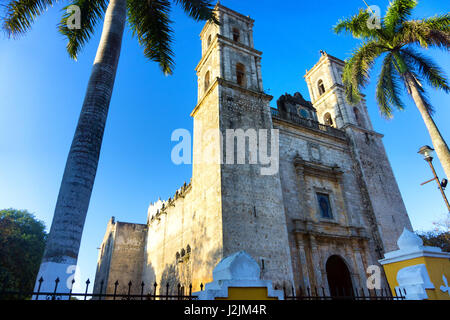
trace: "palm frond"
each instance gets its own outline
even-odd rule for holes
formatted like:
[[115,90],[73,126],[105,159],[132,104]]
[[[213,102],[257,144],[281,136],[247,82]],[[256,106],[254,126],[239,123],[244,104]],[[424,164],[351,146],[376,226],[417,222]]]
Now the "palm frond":
[[133,32],[137,37],[140,45],[144,48],[144,55],[151,60],[159,63],[160,67],[165,74],[172,74],[172,70],[174,65],[173,52],[171,48],[171,44],[173,40],[173,31],[171,27],[172,22],[169,17],[170,9],[170,2],[166,0],[128,0],[127,4],[128,12],[128,22]]
[[5,5],[5,15],[2,19],[2,27],[5,31],[9,37],[17,37],[27,32],[33,23],[36,17],[42,14],[49,7],[58,2],[58,0],[14,0]]
[[394,67],[393,54],[389,52],[384,59],[381,71],[379,77],[376,90],[376,97],[379,108],[382,115],[387,118],[393,118],[393,108],[403,110],[404,106],[400,98],[400,78]]
[[397,28],[410,17],[412,9],[414,9],[417,5],[417,0],[395,0],[389,4],[389,6],[385,16],[383,20],[386,30],[392,35],[396,32]]
[[360,99],[360,89],[365,87],[369,80],[369,74],[377,57],[388,49],[380,45],[374,41],[365,43],[355,51],[350,59],[346,63],[343,74],[343,82],[346,88],[346,92],[347,100],[351,103],[357,103]]
[[343,71],[342,80],[344,85],[345,91],[345,96],[347,101],[351,104],[357,104],[361,99],[361,94],[359,90],[358,86],[353,86],[351,79],[352,67],[352,63],[351,59],[347,61],[346,62]]
[[181,5],[185,12],[196,21],[203,21],[208,20],[218,24],[217,18],[213,11],[214,7],[211,0],[175,0],[176,4]]
[[450,13],[445,13],[447,14],[438,15],[428,18],[422,20],[422,24],[426,26],[431,30],[442,31],[447,33],[450,32]]
[[366,10],[360,9],[358,13],[351,17],[339,20],[337,24],[333,27],[333,31],[337,34],[339,34],[343,32],[347,32],[352,34],[356,38],[363,39],[372,39],[373,37],[377,37],[377,33],[375,29],[369,29],[367,22],[370,17],[370,15]]
[[433,47],[448,50],[450,47],[450,13],[421,20],[413,20],[404,22],[395,37],[395,41],[396,45],[417,44],[424,48]]
[[426,79],[429,85],[437,89],[441,89],[448,93],[450,92],[450,88],[448,84],[447,78],[441,68],[437,65],[428,57],[416,51],[411,48],[403,48],[400,52],[408,66],[414,69],[421,77]]
[[99,19],[103,16],[108,4],[108,0],[74,0],[71,5],[75,5],[80,8],[81,20],[80,28],[69,28],[68,23],[68,19],[71,17],[72,13],[66,11],[69,6],[64,8],[65,12],[60,23],[58,25],[60,33],[67,37],[68,41],[67,46],[67,50],[71,58],[77,59],[77,56],[81,49],[91,37],[94,31],[95,26]]

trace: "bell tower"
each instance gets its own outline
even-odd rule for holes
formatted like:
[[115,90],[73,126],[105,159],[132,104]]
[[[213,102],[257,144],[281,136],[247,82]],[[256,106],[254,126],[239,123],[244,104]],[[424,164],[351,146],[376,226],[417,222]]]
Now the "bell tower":
[[372,132],[373,128],[368,114],[364,96],[358,104],[353,106],[349,105],[345,100],[345,92],[342,80],[342,75],[345,62],[337,58],[332,56],[321,50],[321,56],[318,63],[310,70],[306,73],[305,77],[312,102],[317,111],[319,122],[333,126],[337,128],[343,128],[347,125],[353,125]]
[[[202,57],[196,69],[198,80],[198,102],[191,115],[194,119],[194,142],[192,183],[196,198],[206,202],[198,205],[198,214],[204,216],[207,231],[210,235],[209,248],[202,248],[223,257],[244,250],[260,263],[263,279],[270,279],[279,285],[292,283],[292,264],[290,255],[285,212],[278,169],[278,134],[274,132],[269,102],[274,98],[264,93],[261,75],[261,60],[262,52],[254,49],[253,34],[254,20],[217,3],[215,11],[220,24],[207,23],[200,35],[202,46]],[[260,151],[261,141],[266,142],[267,152],[273,161],[269,164],[262,159]]]
[[202,58],[196,69],[198,78],[198,96],[199,102],[206,96],[217,78],[233,83],[244,89],[248,89],[257,92],[263,92],[261,73],[261,58],[262,52],[255,50],[253,40],[253,28],[254,20],[222,6],[219,3],[216,7],[217,16],[221,22],[221,26],[211,23],[207,23],[200,35],[202,46]]
[[359,173],[359,182],[361,190],[366,193],[364,213],[368,215],[374,226],[373,235],[378,241],[377,245],[380,250],[389,251],[396,250],[396,241],[403,231],[403,228],[412,229],[398,186],[391,167],[382,140],[383,135],[374,131],[367,109],[364,94],[359,104],[351,105],[345,100],[345,90],[342,80],[342,75],[345,62],[321,50],[321,56],[318,62],[311,70],[307,71],[305,77],[313,106],[316,108],[319,122],[344,130],[349,138],[352,156],[356,165],[355,172]]

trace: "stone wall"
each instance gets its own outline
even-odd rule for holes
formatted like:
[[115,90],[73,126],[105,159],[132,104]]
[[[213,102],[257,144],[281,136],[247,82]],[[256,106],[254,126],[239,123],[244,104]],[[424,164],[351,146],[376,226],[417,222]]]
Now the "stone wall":
[[140,294],[141,290],[142,272],[142,267],[144,259],[144,245],[147,233],[147,225],[117,222],[112,219],[109,223],[107,229],[101,248],[94,287],[94,292],[100,292],[101,282],[103,281],[103,292],[110,294],[114,294],[114,282],[119,281],[116,294],[128,294],[128,283],[132,281],[131,294]]
[[[110,293],[116,279],[121,283],[120,290],[130,281],[147,284],[145,291],[152,291],[154,282],[164,289],[167,282],[174,291],[179,282],[186,290],[190,283],[197,292],[201,284],[212,282],[212,269],[225,256],[245,249],[261,266],[261,278],[273,281],[275,285],[314,286],[327,288],[326,264],[329,257],[337,255],[342,258],[350,271],[354,288],[365,286],[367,266],[377,263],[377,251],[383,243],[385,250],[391,250],[404,226],[411,227],[379,134],[373,132],[364,102],[359,107],[365,121],[365,127],[359,126],[352,110],[344,104],[342,86],[339,81],[342,65],[339,59],[324,54],[317,65],[308,73],[306,79],[319,120],[322,123],[325,112],[331,112],[336,129],[317,125],[313,127],[280,119],[280,113],[272,117],[269,101],[273,98],[263,92],[260,61],[262,53],[253,48],[252,19],[218,5],[221,28],[208,23],[201,33],[203,57],[196,69],[199,80],[198,102],[191,114],[194,120],[193,180],[177,191],[173,197],[149,206],[147,225],[129,224],[110,221],[102,244],[94,290],[99,290],[99,283],[104,278]],[[262,129],[268,130],[268,149],[271,153],[271,129],[279,129],[279,170],[264,176],[260,170],[268,165],[251,164],[248,137],[244,164],[237,164],[236,149],[231,150],[235,163],[228,163],[226,129],[255,130],[258,138]],[[332,218],[321,217],[316,193],[328,194],[330,200]],[[236,63],[245,64],[245,84],[237,85]],[[315,87],[318,79],[323,79],[327,91],[319,97]],[[240,29],[242,41],[238,42],[230,40],[233,27]],[[210,71],[210,82],[205,84],[205,74]]]
[[397,249],[396,240],[401,234],[404,228],[412,231],[412,228],[403,200],[388,159],[381,139],[381,135],[366,132],[353,128],[346,129],[354,146],[355,156],[361,168],[362,180],[364,184],[363,188],[367,190],[370,201],[376,220],[376,226],[385,252],[392,251]]
[[[280,173],[284,205],[286,209],[287,225],[289,232],[289,241],[296,286],[315,286],[327,288],[326,272],[325,267],[328,257],[334,254],[340,256],[346,260],[353,277],[354,287],[362,286],[361,279],[365,279],[365,269],[372,264],[376,264],[375,244],[371,236],[369,215],[363,204],[363,198],[355,171],[355,163],[352,158],[348,141],[326,133],[320,134],[305,127],[296,126],[277,118],[274,123],[275,128],[280,129]],[[321,217],[316,196],[317,191],[329,195],[332,208],[333,219],[326,219]]]
[[[229,255],[238,251],[244,250],[261,264],[262,278],[271,280],[279,286],[292,283],[292,265],[286,262],[291,260],[289,251],[285,212],[278,169],[268,175],[264,175],[262,169],[268,166],[260,164],[250,164],[249,158],[250,152],[247,144],[245,164],[237,164],[236,156],[234,164],[224,163],[221,167],[222,187],[222,208],[224,239],[224,255]],[[269,154],[271,151],[272,120],[269,103],[271,97],[234,86],[230,83],[224,82],[222,87],[221,106],[221,131],[225,133],[227,129],[254,130],[260,139],[262,129],[268,130],[267,139]],[[237,140],[231,141],[226,140],[224,150],[228,151],[228,143],[236,144]],[[224,162],[226,162],[228,154],[224,154]]]
[[[361,101],[355,105],[351,105],[346,101],[345,92],[342,81],[343,61],[324,52],[319,61],[305,76],[313,104],[317,111],[319,120],[323,121],[323,115],[328,111],[332,116],[336,127],[346,131],[349,141],[352,159],[355,166],[354,171],[358,181],[358,189],[363,196],[363,205],[371,226],[371,234],[378,251],[386,250],[388,251],[396,249],[395,241],[401,233],[403,228],[412,229],[401,195],[381,139],[382,135],[374,131],[367,110],[364,95],[361,96]],[[324,82],[325,92],[321,95],[318,90],[317,84],[320,79]]]

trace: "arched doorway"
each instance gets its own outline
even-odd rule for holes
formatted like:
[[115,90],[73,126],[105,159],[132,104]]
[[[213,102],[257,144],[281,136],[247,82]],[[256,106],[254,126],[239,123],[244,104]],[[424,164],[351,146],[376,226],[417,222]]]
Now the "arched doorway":
[[336,255],[333,255],[327,260],[326,265],[326,269],[328,284],[329,284],[330,294],[332,297],[347,296],[353,296],[353,289],[350,272],[347,266],[342,258]]

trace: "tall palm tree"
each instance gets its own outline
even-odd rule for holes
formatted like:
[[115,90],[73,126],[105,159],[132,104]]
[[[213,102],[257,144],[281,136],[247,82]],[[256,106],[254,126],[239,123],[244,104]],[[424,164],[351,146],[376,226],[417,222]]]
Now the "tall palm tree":
[[[73,0],[68,3],[79,7],[81,15],[81,29],[74,28],[70,25],[72,12],[66,10],[69,6],[64,8],[65,12],[59,25],[59,31],[68,39],[67,50],[71,58],[76,59],[82,48],[91,37],[99,20],[103,18],[103,29],[93,66],[78,123],[67,160],[43,259],[38,276],[44,278],[43,286],[53,291],[54,281],[59,276],[61,283],[60,288],[65,288],[64,279],[68,279],[67,268],[72,265],[76,265],[82,233],[97,169],[104,130],[117,69],[126,19],[148,59],[159,63],[160,67],[165,74],[171,74],[174,64],[171,46],[173,32],[169,15],[173,3],[180,5],[188,15],[197,21],[208,20],[217,23],[213,10],[212,0]],[[27,32],[37,17],[58,2],[57,0],[11,0],[5,4],[5,15],[2,19],[3,28],[10,37],[16,37]]]
[[350,33],[356,38],[362,41],[361,46],[354,51],[350,59],[346,61],[343,74],[343,81],[346,88],[346,98],[351,103],[356,103],[361,99],[360,90],[367,85],[369,78],[369,73],[377,58],[384,56],[376,90],[376,98],[382,115],[388,118],[393,117],[393,109],[404,110],[404,105],[400,98],[402,82],[418,108],[427,128],[438,157],[448,178],[450,175],[450,153],[447,145],[432,118],[433,108],[428,99],[422,83],[424,80],[432,87],[449,93],[450,89],[448,82],[443,72],[432,60],[421,53],[418,49],[423,49],[435,47],[448,51],[450,42],[450,14],[444,14],[418,20],[408,20],[417,4],[417,0],[394,0],[390,4],[385,15],[381,20],[379,26],[375,26],[372,22],[373,16],[368,11],[361,9],[358,14],[338,22],[334,29],[337,34],[344,32]]

